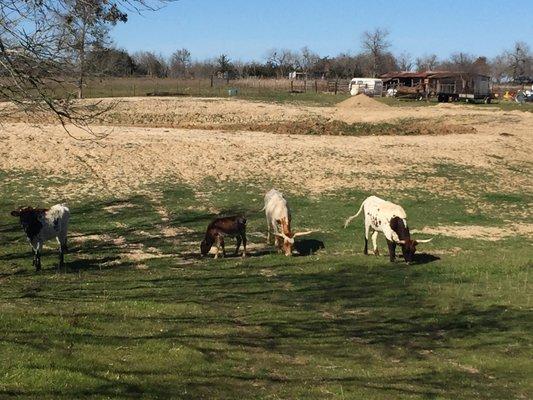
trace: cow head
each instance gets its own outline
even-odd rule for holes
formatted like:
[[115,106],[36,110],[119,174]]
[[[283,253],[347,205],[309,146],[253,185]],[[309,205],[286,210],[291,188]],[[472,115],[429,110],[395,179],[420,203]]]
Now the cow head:
[[30,238],[36,235],[40,230],[42,226],[39,216],[46,212],[46,209],[37,209],[29,206],[27,207],[20,207],[16,210],[12,211],[10,214],[15,217],[18,217],[20,221],[22,227],[26,233]]
[[314,232],[315,231],[307,231],[303,232],[299,232],[286,234],[282,232],[280,233],[276,233],[276,236],[283,240],[282,244],[280,245],[279,245],[282,250],[286,256],[291,256],[294,247],[295,239],[295,237],[308,235]]
[[433,239],[431,237],[430,239],[418,240],[404,239],[406,240],[398,240],[397,243],[401,245],[403,255],[406,262],[409,263],[413,261],[416,250],[416,246],[421,243],[425,243],[429,242]]
[[209,252],[215,241],[213,237],[208,233],[207,233],[205,237],[202,241],[200,245],[200,248],[202,256],[206,256]]

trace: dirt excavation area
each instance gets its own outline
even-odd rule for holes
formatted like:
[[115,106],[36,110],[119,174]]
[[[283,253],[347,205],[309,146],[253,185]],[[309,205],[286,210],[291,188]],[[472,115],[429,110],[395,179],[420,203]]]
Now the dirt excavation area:
[[[531,175],[533,140],[533,114],[519,111],[505,112],[497,109],[460,105],[413,107],[390,107],[367,97],[355,96],[333,107],[315,107],[255,102],[232,99],[154,98],[102,100],[117,103],[94,130],[109,134],[103,139],[93,142],[89,134],[69,127],[69,134],[46,116],[25,117],[11,113],[0,126],[0,168],[6,179],[22,179],[28,173],[63,182],[46,190],[42,198],[65,201],[86,196],[125,196],[135,193],[149,193],[162,182],[169,181],[199,186],[207,179],[238,182],[265,190],[269,184],[289,191],[316,194],[332,193],[343,188],[386,194],[420,188],[433,194],[473,199],[479,194],[490,192],[533,192]],[[341,125],[342,133],[310,134],[301,128],[291,132],[291,125],[298,126],[303,123]],[[37,189],[45,181],[32,183]]]

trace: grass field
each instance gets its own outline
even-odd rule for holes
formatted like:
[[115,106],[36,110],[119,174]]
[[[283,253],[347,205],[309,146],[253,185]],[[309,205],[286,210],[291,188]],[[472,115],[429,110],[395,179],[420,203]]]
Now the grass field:
[[[148,94],[159,94],[179,96],[212,97],[228,97],[228,90],[235,87],[238,91],[236,98],[248,100],[282,103],[292,103],[316,106],[333,106],[349,97],[349,94],[339,92],[337,95],[325,92],[327,85],[321,81],[320,88],[316,94],[313,81],[309,81],[304,90],[303,81],[295,81],[295,89],[302,92],[290,93],[290,82],[286,80],[254,80],[248,79],[216,82],[212,88],[209,79],[192,79],[184,80],[167,78],[163,79],[137,78],[111,78],[88,80],[84,95],[89,98],[146,96]],[[522,111],[533,112],[533,103],[518,104],[510,101],[503,101],[490,104],[469,104],[484,108],[488,107],[497,108],[507,111],[518,110]],[[398,107],[410,107],[433,106],[439,103],[434,99],[429,102],[382,97],[378,100],[388,105]]]
[[311,80],[305,90],[303,81],[294,82],[294,93],[290,89],[290,80],[252,80],[248,79],[238,80],[233,80],[229,82],[217,80],[212,87],[209,79],[187,79],[183,80],[177,79],[121,78],[100,80],[90,80],[87,84],[84,95],[88,98],[123,97],[154,95],[179,96],[212,97],[229,97],[228,89],[237,89],[238,93],[235,97],[240,99],[281,103],[298,103],[319,106],[331,106],[347,98],[349,94],[341,93],[336,94],[323,92],[326,82],[322,82],[319,90],[315,92]]
[[[290,194],[295,229],[314,229],[318,232],[297,243],[303,256],[285,257],[262,245],[265,231],[260,184],[225,186],[206,181],[201,190],[166,181],[149,186],[155,197],[137,195],[126,198],[91,199],[71,203],[71,242],[67,262],[70,273],[57,275],[55,244],[44,252],[42,274],[32,271],[30,250],[15,220],[8,217],[15,198],[28,203],[39,202],[39,191],[65,183],[58,179],[38,179],[39,190],[28,186],[39,177],[21,174],[14,180],[2,179],[0,243],[0,398],[121,398],[330,399],[525,399],[533,397],[531,282],[529,275],[532,265],[531,240],[514,236],[494,242],[440,236],[422,248],[416,264],[389,263],[387,257],[363,256],[362,221],[356,220],[348,230],[341,225],[368,193],[339,191],[313,196]],[[408,211],[411,228],[442,224],[474,224],[497,227],[505,226],[516,212],[527,212],[531,196],[518,190],[507,194],[486,194],[484,201],[490,207],[468,211],[476,203],[424,192],[400,192],[394,196]],[[248,218],[248,238],[253,244],[249,258],[201,259],[197,252],[204,228],[214,215],[244,212]],[[435,173],[463,181],[467,188],[483,177],[443,163]],[[382,255],[387,246],[381,240]]]

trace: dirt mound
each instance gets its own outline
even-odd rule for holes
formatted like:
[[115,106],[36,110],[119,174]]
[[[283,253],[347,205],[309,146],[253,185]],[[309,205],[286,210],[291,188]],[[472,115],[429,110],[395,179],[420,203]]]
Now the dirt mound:
[[342,109],[364,108],[367,109],[389,109],[390,107],[375,100],[363,94],[358,94],[347,99],[337,104],[336,107]]

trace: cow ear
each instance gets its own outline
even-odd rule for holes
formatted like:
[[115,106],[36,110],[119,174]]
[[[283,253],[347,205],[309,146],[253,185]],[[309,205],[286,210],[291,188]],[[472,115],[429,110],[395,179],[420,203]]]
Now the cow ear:
[[16,210],[13,211],[12,210],[10,214],[15,217],[19,217],[20,215],[20,211]]

